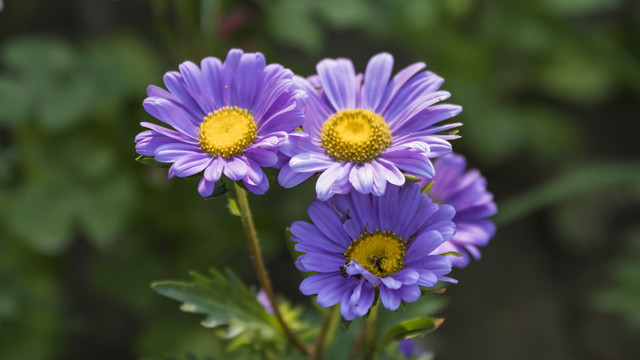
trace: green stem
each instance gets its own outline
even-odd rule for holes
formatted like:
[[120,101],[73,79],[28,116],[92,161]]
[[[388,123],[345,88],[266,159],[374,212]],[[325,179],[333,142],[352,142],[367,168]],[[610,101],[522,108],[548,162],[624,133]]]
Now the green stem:
[[379,302],[371,308],[369,316],[366,322],[367,331],[366,332],[366,352],[364,358],[366,360],[372,360],[375,353],[376,345],[376,336],[375,331],[376,319],[378,310]]
[[324,353],[324,349],[327,337],[329,330],[335,322],[334,319],[338,309],[338,306],[333,306],[324,313],[319,333],[316,339],[313,350],[313,360],[322,360]]
[[261,287],[265,292],[273,309],[273,311],[285,334],[289,339],[293,346],[297,348],[301,353],[308,357],[311,356],[311,352],[301,341],[288,325],[285,321],[279,308],[261,252],[258,239],[249,205],[246,191],[236,183],[234,183],[237,196],[238,205],[240,210],[243,225],[248,242],[252,260],[254,265],[257,277]]

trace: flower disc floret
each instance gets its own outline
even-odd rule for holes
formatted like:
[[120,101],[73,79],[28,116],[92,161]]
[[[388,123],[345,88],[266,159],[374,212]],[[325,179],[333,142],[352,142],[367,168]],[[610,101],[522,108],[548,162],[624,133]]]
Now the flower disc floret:
[[329,156],[337,160],[358,163],[368,162],[376,158],[385,149],[390,145],[392,137],[388,127],[381,115],[369,110],[357,109],[349,109],[339,111],[333,115],[323,124],[321,132],[321,145],[326,151]]
[[246,148],[256,140],[257,136],[257,126],[250,111],[236,107],[223,107],[205,116],[204,120],[199,129],[199,144],[203,151],[227,159],[243,153]]
[[403,268],[404,264],[403,258],[406,252],[405,242],[399,236],[389,231],[378,231],[373,233],[363,233],[359,239],[353,241],[347,250],[344,254],[347,261],[355,260],[367,271],[379,277],[386,277],[399,271]]

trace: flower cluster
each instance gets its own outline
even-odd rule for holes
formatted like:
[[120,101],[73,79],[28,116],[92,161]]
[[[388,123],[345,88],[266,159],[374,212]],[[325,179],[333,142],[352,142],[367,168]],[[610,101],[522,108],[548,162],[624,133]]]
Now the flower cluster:
[[[263,194],[268,190],[269,182],[262,167],[279,168],[278,183],[288,189],[316,176],[316,200],[307,209],[312,222],[295,221],[290,228],[296,250],[302,253],[295,262],[299,270],[314,273],[301,283],[300,290],[307,295],[317,295],[317,302],[324,307],[340,304],[341,315],[348,320],[367,314],[377,297],[385,309],[396,310],[402,302],[414,302],[421,296],[423,287],[433,287],[438,281],[457,282],[448,276],[453,266],[465,267],[471,256],[479,258],[478,246],[486,245],[496,229],[488,218],[497,210],[483,178],[477,170],[467,171],[464,156],[452,154],[451,141],[460,136],[448,131],[462,125],[457,122],[443,122],[461,113],[461,106],[440,103],[451,95],[439,89],[444,80],[418,63],[409,66],[392,76],[393,57],[385,52],[372,57],[363,74],[358,73],[349,59],[325,59],[317,64],[317,74],[304,79],[278,64],[267,65],[262,54],[230,50],[224,62],[212,57],[204,59],[199,66],[190,62],[181,63],[178,72],[168,72],[163,79],[167,90],[151,85],[143,104],[146,112],[172,128],[144,122],[140,125],[148,129],[136,136],[136,149],[139,154],[154,157],[157,162],[171,163],[169,177],[184,177],[201,174],[198,191],[204,197],[211,196],[216,183],[224,176],[233,181],[240,181],[254,194]],[[420,183],[407,183],[407,175],[423,179]]]

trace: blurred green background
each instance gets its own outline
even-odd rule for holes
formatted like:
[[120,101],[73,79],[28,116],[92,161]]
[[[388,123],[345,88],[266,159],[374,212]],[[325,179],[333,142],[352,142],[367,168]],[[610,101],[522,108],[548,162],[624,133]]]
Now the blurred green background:
[[[361,72],[370,56],[384,50],[396,57],[396,70],[420,60],[446,79],[444,88],[452,93],[451,103],[463,105],[461,136],[453,146],[485,174],[499,205],[498,234],[483,251],[483,259],[453,273],[460,283],[449,287],[441,314],[448,321],[423,342],[440,359],[637,359],[640,353],[640,154],[638,143],[640,127],[640,3],[633,0],[403,0],[265,0],[243,1],[197,0],[63,0],[6,0],[0,15],[0,359],[177,359],[218,355],[222,348],[209,331],[199,326],[201,317],[180,312],[176,303],[155,294],[148,285],[159,278],[186,278],[189,270],[230,267],[249,283],[256,285],[239,220],[227,213],[224,197],[203,201],[196,192],[196,180],[166,180],[166,170],[148,168],[136,163],[133,139],[142,129],[137,123],[153,119],[140,107],[148,84],[162,85],[162,75],[187,59],[197,62],[205,56],[224,57],[230,47],[263,52],[269,62],[280,62],[302,75],[312,75],[316,62],[325,57],[350,57]],[[296,290],[301,279],[287,254],[283,229],[293,221],[305,219],[304,210],[314,197],[312,182],[286,192],[274,183],[266,196],[252,198],[257,223],[276,290],[301,305],[309,301]]]

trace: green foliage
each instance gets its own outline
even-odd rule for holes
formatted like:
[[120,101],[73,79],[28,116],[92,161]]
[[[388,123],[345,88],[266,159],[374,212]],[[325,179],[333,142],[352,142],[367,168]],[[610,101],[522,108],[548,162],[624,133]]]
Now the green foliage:
[[494,218],[498,224],[503,224],[543,207],[558,203],[576,196],[587,194],[605,189],[616,189],[621,187],[630,189],[632,194],[637,194],[640,187],[640,166],[636,163],[613,163],[611,164],[602,164],[590,165],[574,169],[532,190],[501,204],[499,214]]
[[425,335],[437,329],[444,320],[426,317],[420,317],[410,320],[404,321],[388,330],[381,340],[377,344],[378,351],[382,350],[393,341],[400,341],[408,338],[412,338]]
[[[283,331],[273,316],[268,313],[258,301],[255,293],[251,291],[228,269],[224,274],[211,269],[209,278],[195,273],[191,274],[193,278],[191,282],[176,281],[161,281],[152,283],[152,288],[160,294],[178,301],[182,302],[181,311],[207,315],[205,319],[200,323],[205,327],[217,329],[217,333],[229,341],[228,347],[230,351],[242,346],[247,346],[258,353],[281,353],[286,349]],[[299,310],[286,306],[284,312],[295,328],[299,328],[303,325],[295,319],[300,315]]]
[[629,244],[629,251],[614,262],[612,268],[613,281],[598,292],[594,301],[597,308],[609,312],[614,313],[621,317],[635,332],[640,332],[640,229],[636,229],[628,235]]

